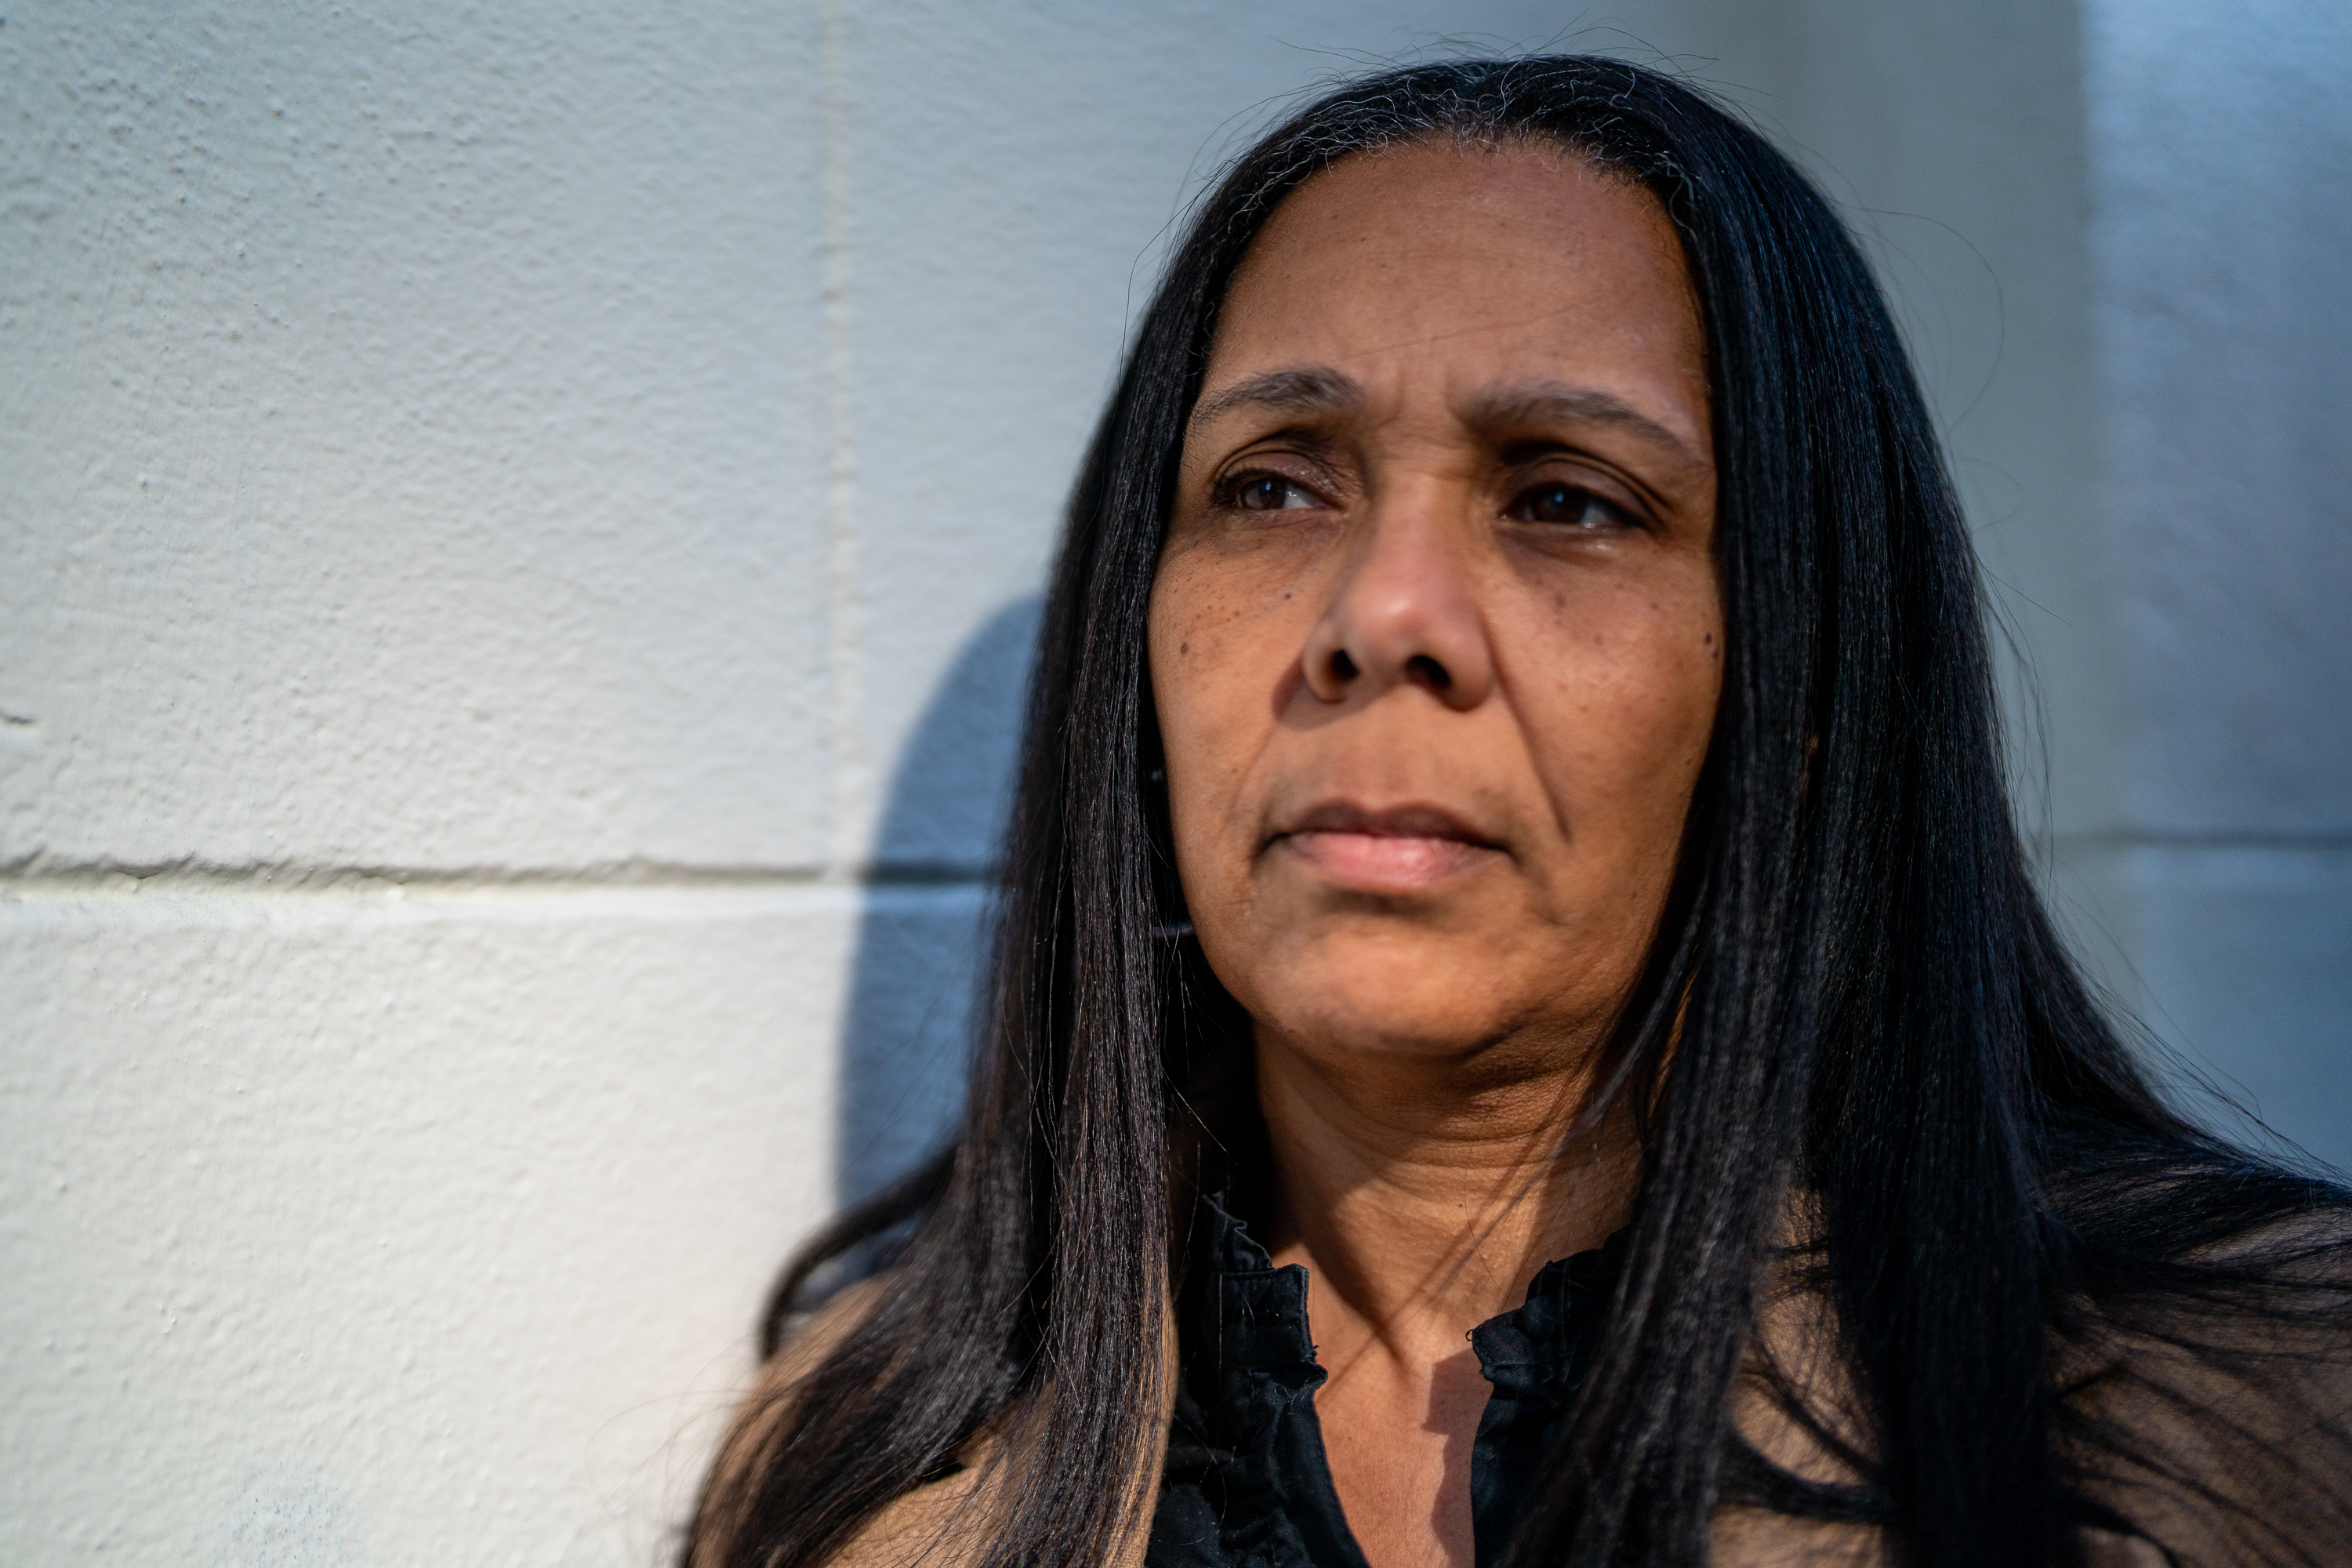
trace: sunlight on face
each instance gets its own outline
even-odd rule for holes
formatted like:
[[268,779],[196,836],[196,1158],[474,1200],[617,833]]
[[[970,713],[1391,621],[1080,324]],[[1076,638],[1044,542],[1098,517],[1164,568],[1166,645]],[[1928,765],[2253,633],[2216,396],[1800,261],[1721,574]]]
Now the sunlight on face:
[[1463,149],[1444,142],[1352,157],[1302,186],[1256,239],[1225,303],[1191,426],[1149,621],[1152,688],[1165,749],[1177,859],[1190,914],[1213,969],[1271,1037],[1314,1056],[1373,1053],[1449,1058],[1573,1051],[1598,1038],[1637,971],[1660,912],[1720,691],[1722,624],[1711,554],[1715,499],[1702,324],[1674,229],[1654,197],[1550,146]]

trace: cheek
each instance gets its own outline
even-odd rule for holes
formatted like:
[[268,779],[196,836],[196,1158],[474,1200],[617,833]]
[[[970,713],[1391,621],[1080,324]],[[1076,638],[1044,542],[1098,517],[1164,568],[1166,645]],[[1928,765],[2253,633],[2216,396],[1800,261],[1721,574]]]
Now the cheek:
[[1150,602],[1149,626],[1151,687],[1167,771],[1167,787],[1181,868],[1189,886],[1202,869],[1192,862],[1217,839],[1233,813],[1230,799],[1239,753],[1244,749],[1248,713],[1246,668],[1249,663],[1241,625],[1229,605],[1199,575],[1172,565],[1164,568]]
[[[1177,557],[1164,563],[1150,601],[1148,626],[1152,691],[1167,773],[1167,789],[1179,870],[1190,899],[1199,900],[1245,879],[1257,849],[1264,804],[1255,793],[1289,688],[1297,683],[1299,650],[1313,623],[1295,583],[1237,582],[1215,562]],[[1195,904],[1196,922],[1207,912]]]
[[1656,601],[1640,598],[1612,616],[1588,614],[1549,627],[1555,678],[1547,683],[1548,712],[1532,723],[1546,785],[1585,851],[1613,845],[1612,861],[1652,860],[1675,844],[1710,740],[1721,688],[1720,638],[1711,594]]

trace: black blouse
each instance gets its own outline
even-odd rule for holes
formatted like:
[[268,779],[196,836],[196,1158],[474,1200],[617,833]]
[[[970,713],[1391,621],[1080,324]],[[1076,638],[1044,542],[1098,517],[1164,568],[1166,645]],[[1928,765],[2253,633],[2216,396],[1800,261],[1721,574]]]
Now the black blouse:
[[[1150,1568],[1366,1568],[1365,1559],[1343,1515],[1328,1468],[1313,1397],[1328,1375],[1316,1361],[1307,1320],[1307,1270],[1297,1265],[1277,1268],[1219,1195],[1203,1197],[1177,1301],[1181,1372],[1163,1482],[1145,1560]],[[1474,1441],[1470,1475],[1476,1563],[1482,1568],[1498,1563],[1587,1366],[1599,1321],[1622,1264],[1627,1233],[1622,1231],[1603,1247],[1549,1264],[1533,1279],[1525,1305],[1481,1324],[1468,1336],[1492,1390]]]

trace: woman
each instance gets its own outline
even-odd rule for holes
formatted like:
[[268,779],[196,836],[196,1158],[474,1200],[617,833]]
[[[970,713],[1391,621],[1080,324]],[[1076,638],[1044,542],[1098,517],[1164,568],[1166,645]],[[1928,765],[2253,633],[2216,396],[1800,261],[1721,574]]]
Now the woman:
[[[1334,91],[1244,156],[1202,206],[1150,310],[1078,482],[1043,633],[976,1079],[953,1146],[902,1186],[844,1217],[786,1273],[768,1330],[772,1362],[714,1467],[688,1547],[689,1563],[1234,1563],[2352,1561],[2346,1195],[2221,1144],[2168,1110],[2120,1046],[2040,909],[2005,800],[1972,559],[1918,393],[1864,261],[1815,191],[1756,134],[1685,87],[1613,60],[1549,58],[1410,68]],[[811,1280],[894,1237],[890,1265],[809,1313]]]

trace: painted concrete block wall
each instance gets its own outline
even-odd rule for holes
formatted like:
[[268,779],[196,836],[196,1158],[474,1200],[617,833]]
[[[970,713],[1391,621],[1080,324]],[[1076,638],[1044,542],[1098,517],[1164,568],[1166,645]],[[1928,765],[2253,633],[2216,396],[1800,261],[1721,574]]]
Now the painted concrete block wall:
[[2352,110],[2340,88],[2352,66],[2352,14],[2324,0],[2273,0],[2225,7],[2168,0],[2094,0],[2085,6],[2094,318],[2100,390],[2103,496],[2121,614],[2116,626],[2129,727],[2118,754],[2116,826],[2073,847],[2133,959],[2129,981],[2152,1027],[2282,1133],[2340,1164],[2352,1167],[2352,621],[2342,609],[2352,578]]
[[0,962],[8,1043],[0,1078],[0,1246],[5,1264],[0,1562],[48,1563],[653,1563],[708,1434],[708,1414],[741,1374],[743,1329],[759,1300],[759,1264],[814,1217],[831,1184],[824,1130],[837,1089],[832,1035],[857,912],[850,889],[583,888],[289,892],[209,888],[37,900],[11,910]]
[[[1938,412],[2011,658],[2004,668],[2019,803],[2063,920],[2177,1083],[2214,1087],[2310,1154],[2352,1168],[2352,624],[2336,607],[2351,583],[2352,310],[2344,284],[2352,247],[2352,116],[2336,88],[2352,66],[2352,15],[2322,0],[2271,0],[2251,8],[2181,0],[1892,6],[1854,0],[1775,6],[1723,5],[1660,17],[1651,37],[1725,84],[1841,197],[1878,263]],[[2191,1087],[2198,1109],[2262,1135]]]
[[597,863],[813,865],[826,847],[824,537],[798,524],[823,512],[825,473],[814,19],[758,6],[699,8],[692,25],[622,13],[583,27],[556,11],[423,10],[397,23],[354,8],[37,5],[6,18],[9,266],[5,500],[16,552],[0,591],[11,637],[0,809],[11,856],[56,866],[565,868]]
[[[2128,577],[2127,442],[2169,450],[2214,390],[2182,374],[2247,310],[2278,324],[2330,273],[2284,179],[2245,192],[2209,180],[2187,226],[2261,218],[2263,266],[2206,251],[2209,313],[2177,322],[2124,174],[2199,152],[2154,109],[2202,39],[2200,12],[2035,3],[1670,0],[1580,15],[1538,4],[717,5],[677,15],[523,2],[490,9],[36,5],[0,19],[0,1561],[653,1563],[682,1508],[772,1263],[833,1204],[913,1159],[952,1100],[973,939],[1029,631],[1062,496],[1171,216],[1201,173],[1284,93],[1365,59],[1456,39],[1657,49],[1737,92],[1861,212],[1951,424],[1973,514],[2050,708],[2047,831],[2179,1035],[2234,1034],[2292,1087],[2344,1058],[2310,976],[2344,971],[2343,843],[2319,721],[2251,789],[2185,769],[2166,795],[2130,793],[2169,763],[2140,610],[2170,591],[2229,642],[2233,615],[2322,602],[2253,558],[2294,544],[2325,567],[2322,423],[2284,442],[2276,528],[2232,567]],[[2228,362],[2288,420],[2344,393],[2321,353]],[[2330,699],[2325,620],[2307,659],[2214,666],[2194,712],[2230,717],[2232,667]],[[2200,135],[2311,135],[2325,103],[2243,112],[2220,93]],[[2193,799],[2214,841],[2165,837]]]
[[1889,5],[1872,0],[1818,0],[1800,7],[1723,6],[1724,77],[1750,86],[1740,96],[1839,201],[1876,264],[1944,436],[2005,640],[2004,694],[2021,744],[2018,795],[2034,832],[2072,833],[2111,826],[2118,790],[2114,765],[2125,723],[2113,652],[2112,566],[2100,531],[2084,523],[2098,514],[2097,395],[2090,333],[2081,36],[2074,8],[2041,0],[1988,0],[1977,5]]
[[763,1268],[830,1204],[839,1018],[859,921],[873,903],[829,871],[833,817],[820,16],[805,9],[705,5],[680,18],[627,8],[33,5],[0,19],[0,1561],[199,1563],[653,1562],[698,1457],[703,1416],[736,1381]]

